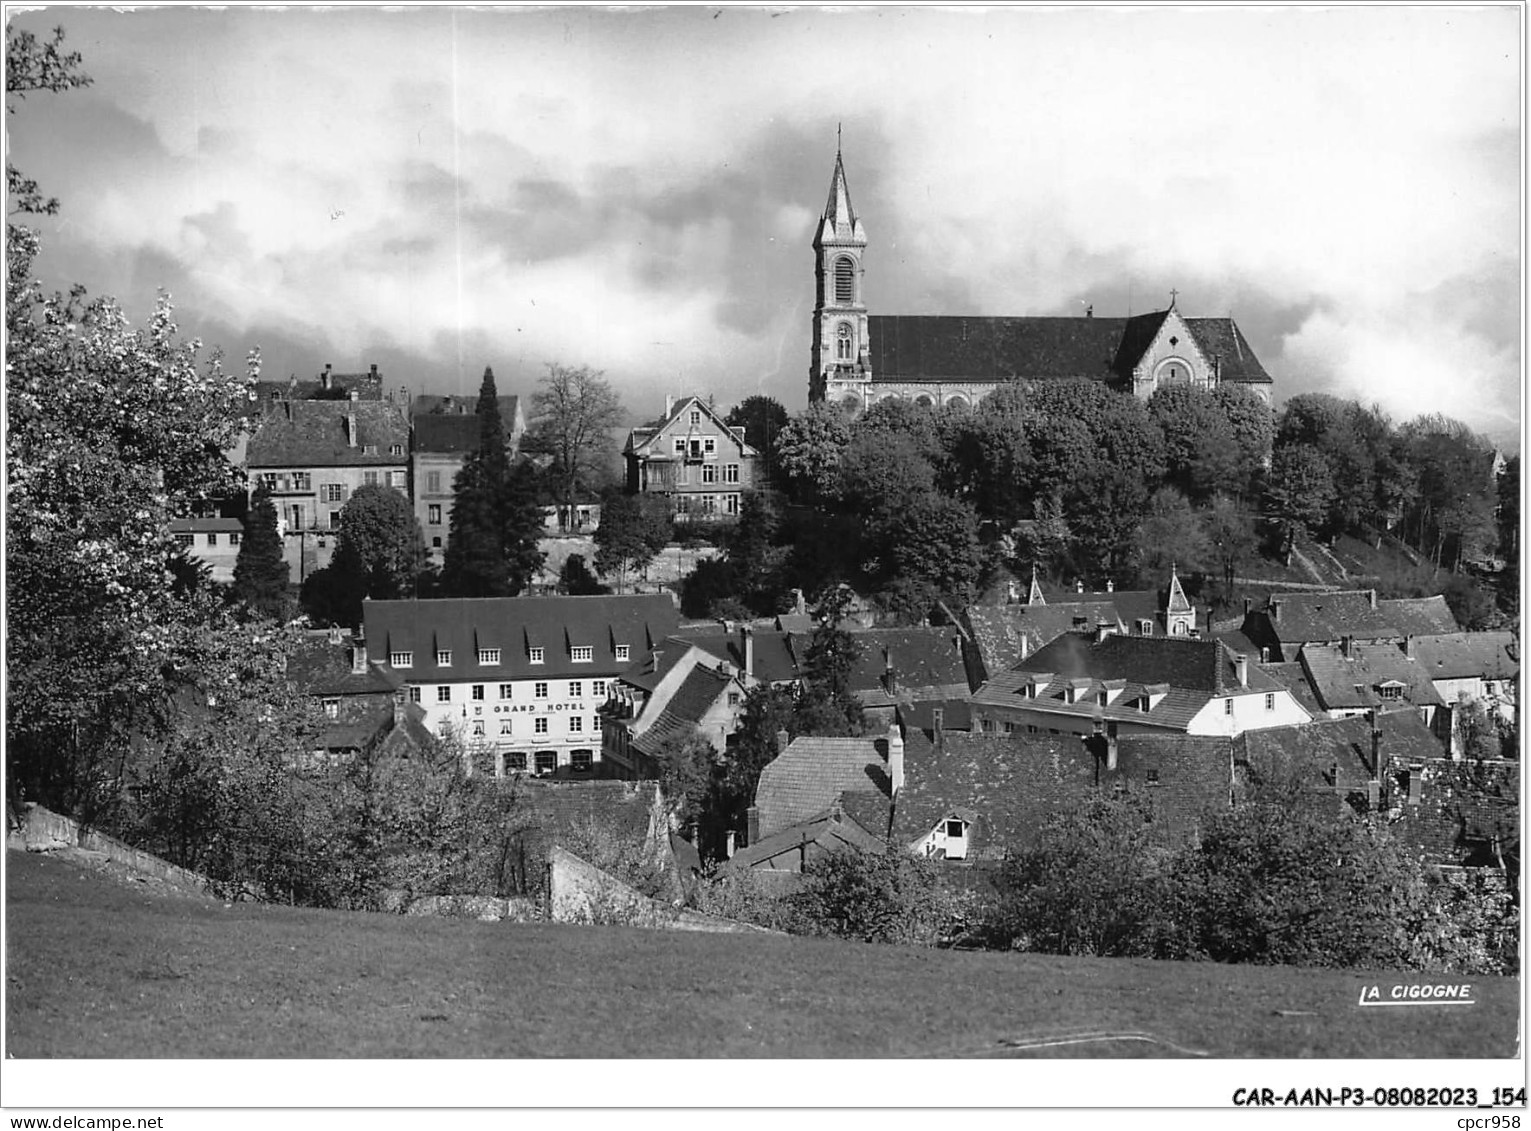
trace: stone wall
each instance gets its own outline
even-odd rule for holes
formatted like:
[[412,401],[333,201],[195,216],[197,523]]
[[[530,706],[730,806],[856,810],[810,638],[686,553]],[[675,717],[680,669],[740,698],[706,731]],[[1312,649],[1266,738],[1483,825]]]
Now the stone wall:
[[766,929],[672,906],[644,896],[620,880],[561,848],[554,846],[549,852],[549,917],[556,922],[591,925],[595,924],[637,926],[661,929],[730,933],[755,933]]
[[67,848],[81,848],[98,853],[112,861],[183,887],[206,891],[209,885],[206,877],[175,865],[149,853],[134,848],[92,829],[83,829],[74,819],[57,814],[39,805],[26,804],[20,819],[20,828],[12,830],[9,839],[14,845],[17,841],[28,852],[42,852]]

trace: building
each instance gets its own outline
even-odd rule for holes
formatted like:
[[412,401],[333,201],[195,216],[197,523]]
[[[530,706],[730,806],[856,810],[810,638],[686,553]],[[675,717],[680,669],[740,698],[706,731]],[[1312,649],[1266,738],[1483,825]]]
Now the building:
[[189,518],[170,520],[170,530],[173,538],[189,557],[207,566],[214,582],[231,583],[243,533],[243,521],[231,518]]
[[1422,721],[1444,739],[1452,730],[1449,708],[1416,655],[1412,639],[1402,644],[1384,641],[1370,644],[1345,637],[1339,644],[1304,643],[1297,657],[1321,708],[1328,717],[1338,719],[1379,711],[1414,710]]
[[1099,632],[1093,636],[1071,633],[1061,637],[1007,671],[991,678],[972,698],[972,710],[981,733],[1101,734],[1110,741],[1123,734],[1175,732],[1194,735],[1237,735],[1244,731],[1305,723],[1312,718],[1285,686],[1265,673],[1246,656],[1233,653],[1218,641],[1175,637],[1145,637]]
[[707,739],[718,754],[724,753],[735,730],[749,682],[743,669],[716,657],[681,637],[667,637],[639,663],[608,684],[609,699],[603,709],[602,743],[608,760],[633,767],[646,777],[653,772],[665,743],[698,734]]
[[[334,371],[332,364],[326,363],[323,372],[310,379],[300,379],[294,374],[287,380],[259,380],[255,386],[259,402],[266,403],[282,400],[340,400],[351,399],[353,394],[362,401],[383,401],[383,377],[376,364],[371,364],[366,372],[342,373]],[[408,403],[407,392],[401,388],[401,401]]]
[[1360,643],[1400,642],[1410,635],[1458,633],[1460,628],[1442,596],[1407,599],[1379,599],[1375,589],[1269,595],[1263,608],[1246,599],[1245,614],[1239,631],[1260,653],[1261,662],[1295,662],[1299,648],[1307,644],[1337,644],[1347,638]]
[[809,400],[837,402],[859,411],[882,399],[902,398],[929,405],[973,405],[1002,383],[1017,380],[1084,378],[1101,381],[1145,399],[1163,385],[1190,384],[1206,388],[1234,383],[1271,402],[1271,380],[1232,318],[1187,318],[1178,311],[1172,294],[1169,308],[1132,317],[1095,318],[1091,307],[1083,317],[983,317],[870,315],[865,284],[865,260],[870,240],[852,205],[841,154],[837,152],[827,203],[814,235],[816,289],[809,382]]
[[409,702],[401,679],[366,654],[365,648],[338,629],[309,632],[288,658],[287,676],[297,689],[320,704],[325,721],[315,744],[315,756],[334,761],[377,750],[408,757],[424,752],[433,745],[433,737],[424,725],[424,712],[418,704]]
[[666,499],[677,522],[727,520],[740,514],[742,495],[760,483],[759,452],[745,441],[743,428],[732,428],[701,399],[692,395],[676,401],[667,396],[665,415],[631,431],[624,449],[627,491],[631,494],[645,494]]
[[410,701],[421,704],[431,732],[458,737],[476,765],[485,764],[497,776],[518,773],[635,777],[637,768],[630,762],[603,758],[601,707],[609,697],[611,683],[678,626],[678,613],[670,595],[628,595],[369,601],[363,604],[366,649],[392,674],[407,684]]
[[855,738],[804,736],[782,743],[782,752],[762,769],[753,804],[747,811],[747,845],[754,845],[817,820],[839,804],[843,810],[854,805],[858,822],[869,831],[880,825],[885,831],[890,809],[904,781],[904,746],[901,728],[893,724],[885,736]]
[[1492,715],[1506,723],[1513,723],[1517,717],[1518,643],[1511,632],[1482,632],[1414,636],[1407,639],[1405,648],[1412,648],[1415,657],[1442,700],[1453,708],[1454,722],[1452,741],[1453,754],[1462,755],[1464,746],[1460,715],[1456,709],[1459,705],[1483,703]]
[[[449,539],[455,480],[467,457],[478,450],[482,431],[476,412],[476,398],[424,395],[415,397],[412,408],[412,460],[411,479],[415,513],[419,521],[432,562],[441,566]],[[498,400],[510,457],[516,458],[527,426],[518,396],[500,396]]]
[[292,581],[299,584],[309,573],[329,565],[343,507],[354,492],[364,486],[388,486],[408,495],[410,426],[407,405],[390,400],[362,401],[355,390],[344,400],[276,400],[267,406],[247,444],[245,462],[251,483],[265,486],[275,506]]

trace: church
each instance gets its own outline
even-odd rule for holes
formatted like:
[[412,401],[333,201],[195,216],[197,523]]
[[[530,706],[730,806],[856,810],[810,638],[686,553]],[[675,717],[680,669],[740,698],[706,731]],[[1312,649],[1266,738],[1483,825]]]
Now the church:
[[1125,318],[1094,317],[1093,310],[1076,317],[981,317],[869,314],[865,296],[864,259],[868,243],[865,227],[852,206],[842,156],[838,151],[827,203],[813,240],[817,282],[809,389],[810,401],[830,401],[860,411],[881,400],[900,397],[920,404],[971,407],[1005,381],[1080,378],[1099,380],[1146,400],[1160,386],[1185,383],[1210,389],[1226,382],[1240,384],[1271,404],[1271,380],[1232,318],[1188,318],[1171,303],[1168,309]]

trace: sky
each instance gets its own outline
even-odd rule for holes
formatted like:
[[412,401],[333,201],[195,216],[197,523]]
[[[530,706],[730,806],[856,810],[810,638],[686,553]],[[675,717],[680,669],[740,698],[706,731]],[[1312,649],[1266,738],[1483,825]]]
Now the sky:
[[1397,421],[1441,411],[1509,444],[1521,431],[1521,10],[1500,8],[750,8],[106,9],[61,6],[10,13],[13,25],[38,32],[60,24],[94,84],[65,94],[30,94],[6,120],[8,159],[63,203],[59,215],[41,218],[43,282],[114,295],[140,319],[162,289],[172,296],[183,333],[220,347],[233,365],[258,345],[266,379],[379,366],[388,389],[473,395],[490,365],[501,393],[533,394],[549,362],[603,369],[635,422],[659,414],[666,394],[709,393],[724,407],[758,391],[798,410],[806,403],[813,287],[812,232],[826,200],[839,130],[851,197],[868,233],[865,286],[872,314],[1123,316],[1176,305],[1187,316],[1234,316],[1274,381],[1277,401],[1314,390],[1380,403]]

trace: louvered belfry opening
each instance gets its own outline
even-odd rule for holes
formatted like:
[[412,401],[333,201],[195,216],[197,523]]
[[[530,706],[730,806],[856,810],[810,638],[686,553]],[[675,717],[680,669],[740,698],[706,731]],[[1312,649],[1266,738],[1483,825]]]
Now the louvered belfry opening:
[[855,270],[853,261],[847,257],[843,257],[836,260],[834,272],[835,300],[837,304],[853,304],[855,300]]

